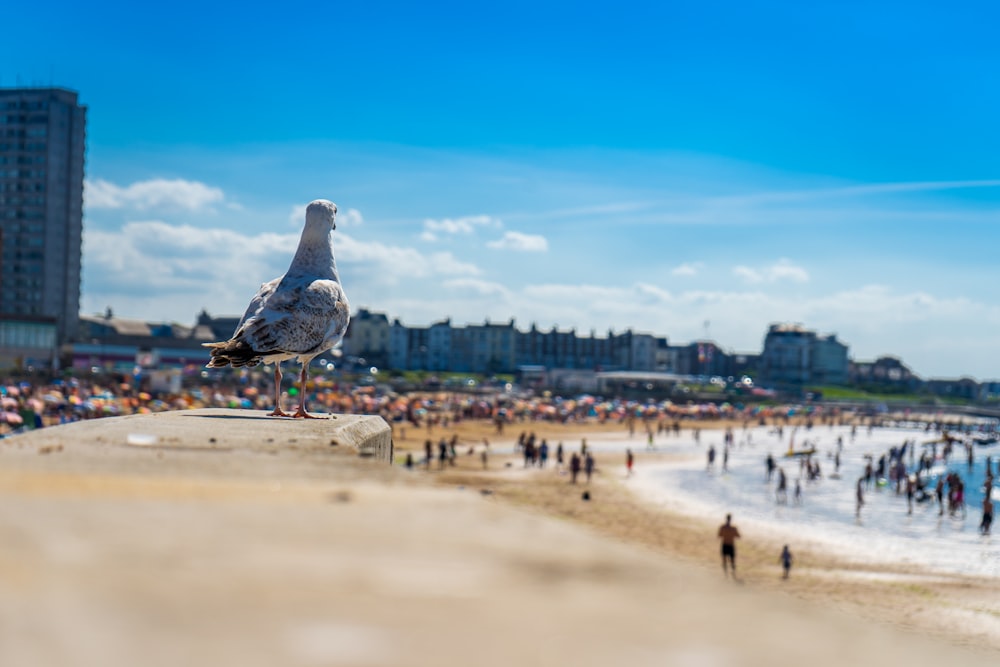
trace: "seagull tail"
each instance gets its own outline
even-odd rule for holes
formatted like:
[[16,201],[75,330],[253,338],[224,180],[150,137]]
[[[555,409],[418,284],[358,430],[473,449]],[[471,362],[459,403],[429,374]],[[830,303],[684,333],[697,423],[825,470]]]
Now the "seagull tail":
[[202,345],[211,349],[210,354],[211,358],[205,367],[212,368],[219,368],[229,366],[236,368],[247,366],[256,366],[261,362],[262,356],[243,341],[233,339],[228,341],[209,343],[203,343]]

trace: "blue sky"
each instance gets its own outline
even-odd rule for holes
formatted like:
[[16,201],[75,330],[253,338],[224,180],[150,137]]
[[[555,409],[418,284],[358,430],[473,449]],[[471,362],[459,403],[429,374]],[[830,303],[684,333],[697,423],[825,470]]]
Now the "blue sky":
[[1000,230],[1000,44],[994,34],[1000,10],[985,2],[922,7],[909,2],[818,2],[502,3],[328,3],[178,3],[152,8],[123,3],[19,3],[7,8],[0,48],[0,86],[55,84],[76,90],[89,109],[83,310],[190,324],[202,307],[214,314],[240,314],[260,283],[282,274],[297,242],[303,204],[322,197],[338,203],[337,257],[353,309],[365,307],[419,326],[450,316],[456,325],[514,318],[519,327],[649,332],[682,343],[708,336],[732,352],[759,351],[769,322],[794,322],[841,337],[857,360],[893,353],[924,377],[1000,378],[1000,267],[996,260]]

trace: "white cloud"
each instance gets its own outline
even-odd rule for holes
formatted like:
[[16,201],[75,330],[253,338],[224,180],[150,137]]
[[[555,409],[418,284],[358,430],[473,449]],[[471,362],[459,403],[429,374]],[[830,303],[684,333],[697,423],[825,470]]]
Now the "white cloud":
[[[151,297],[162,291],[196,289],[210,294],[216,290],[224,291],[232,284],[241,284],[246,291],[248,284],[243,277],[256,276],[257,284],[277,276],[287,268],[287,262],[298,243],[298,234],[265,234],[246,236],[230,230],[201,228],[188,225],[173,225],[160,221],[128,222],[116,233],[87,229],[84,240],[87,263],[87,283],[92,287],[115,288],[128,292],[145,290]],[[256,289],[251,278],[249,284]]]
[[540,235],[534,235],[513,231],[506,231],[501,239],[487,243],[488,247],[496,249],[510,250],[522,252],[546,252],[548,249],[548,243],[545,237]]
[[672,296],[670,292],[657,286],[643,283],[635,284],[633,289],[634,293],[639,300],[649,305],[655,305],[659,303],[664,303],[672,301]]
[[180,209],[190,211],[207,210],[211,205],[224,202],[225,196],[220,188],[212,187],[200,182],[181,179],[154,179],[136,182],[126,186],[121,186],[102,179],[86,180],[84,192],[86,206],[91,209],[120,209],[127,208],[143,211],[154,209]]
[[794,265],[789,260],[781,260],[767,270],[768,279],[772,282],[783,280],[802,283],[809,281],[809,274],[804,268]]
[[785,196],[797,196],[801,198],[873,195],[918,192],[930,192],[961,189],[1000,188],[1000,179],[984,180],[890,182],[834,187],[816,190],[805,190],[794,193],[785,193]]
[[301,228],[304,224],[306,209],[308,204],[295,204],[297,205],[292,205],[288,220],[290,226],[297,228]]
[[692,262],[690,263],[682,263],[671,270],[671,275],[682,277],[680,276],[687,277],[696,276],[702,269],[704,265],[700,262]]
[[443,285],[445,288],[454,292],[461,293],[476,297],[492,297],[509,298],[510,292],[506,287],[498,283],[470,278],[462,278],[445,281]]
[[747,266],[740,265],[733,268],[733,274],[738,277],[746,283],[751,284],[755,284],[763,282],[764,280],[762,273]]
[[781,281],[804,283],[809,281],[809,273],[803,268],[793,264],[790,260],[781,259],[772,265],[757,269],[740,264],[732,269],[733,274],[748,284],[774,283]]
[[350,236],[341,235],[338,240],[337,259],[342,275],[347,267],[369,279],[384,285],[394,285],[404,282],[435,276],[476,276],[481,274],[481,270],[473,264],[459,260],[451,252],[441,252],[425,254],[413,248],[387,245],[379,242],[368,242],[360,241]]
[[[245,235],[232,230],[171,224],[157,220],[130,222],[111,232],[92,229],[85,230],[84,249],[86,258],[84,279],[87,303],[97,302],[99,309],[109,304],[120,313],[126,303],[137,307],[129,316],[146,317],[152,320],[169,319],[162,311],[190,311],[191,317],[204,306],[214,314],[240,314],[261,283],[283,274],[298,244],[298,232]],[[350,236],[339,235],[335,255],[350,298],[352,281],[372,290],[386,289],[420,280],[438,281],[442,277],[476,277],[482,272],[477,266],[460,260],[448,252],[424,254],[414,249],[358,240]]]
[[482,272],[480,268],[470,263],[461,261],[455,257],[449,252],[438,252],[431,255],[429,259],[430,265],[430,269],[429,274],[460,275],[480,275]]
[[423,220],[424,229],[420,237],[424,241],[432,242],[438,240],[441,235],[471,235],[477,227],[496,228],[502,228],[502,223],[499,219],[484,215],[479,216],[469,216],[458,218],[447,218],[438,220],[428,219]]
[[338,214],[337,219],[338,228],[342,226],[352,228],[363,225],[364,221],[363,217],[360,211],[354,208],[348,208]]

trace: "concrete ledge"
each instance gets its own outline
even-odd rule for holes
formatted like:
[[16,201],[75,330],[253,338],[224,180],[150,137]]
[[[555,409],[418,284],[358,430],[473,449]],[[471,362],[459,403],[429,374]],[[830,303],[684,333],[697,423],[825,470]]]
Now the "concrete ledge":
[[353,455],[389,463],[392,455],[391,429],[381,417],[366,415],[330,415],[329,419],[299,419],[270,417],[265,411],[222,409],[200,409],[135,415],[86,421],[33,431],[10,439],[21,446],[48,447],[72,447],[76,453],[85,453],[88,447],[126,446],[154,450],[194,451],[209,454],[235,450],[250,451],[280,450],[336,456]]

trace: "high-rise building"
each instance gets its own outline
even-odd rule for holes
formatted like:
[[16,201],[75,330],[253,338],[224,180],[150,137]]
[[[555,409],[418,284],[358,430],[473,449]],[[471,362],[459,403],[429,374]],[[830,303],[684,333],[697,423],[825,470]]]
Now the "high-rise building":
[[59,345],[73,339],[77,331],[80,299],[86,107],[79,104],[76,92],[59,88],[0,88],[0,363],[14,359],[52,360]]

